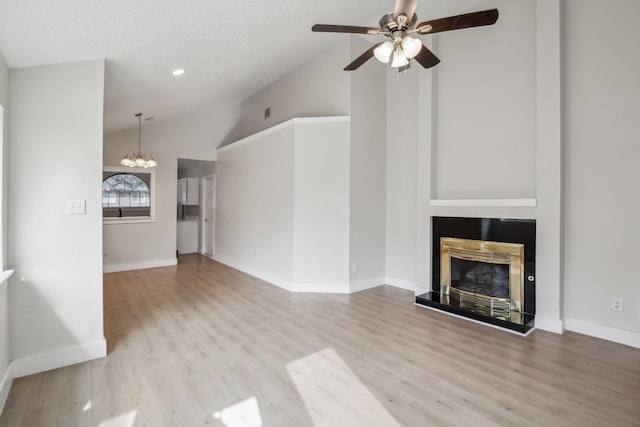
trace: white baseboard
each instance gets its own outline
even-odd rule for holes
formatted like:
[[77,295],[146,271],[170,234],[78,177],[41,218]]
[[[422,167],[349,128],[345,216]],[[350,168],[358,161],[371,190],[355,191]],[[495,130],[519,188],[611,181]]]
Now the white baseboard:
[[376,278],[366,279],[354,282],[349,285],[349,293],[353,293],[361,291],[379,286],[385,284],[385,277],[378,277]]
[[11,361],[6,370],[0,383],[0,415],[3,410],[7,400],[9,393],[13,380],[13,365]]
[[621,329],[603,325],[587,322],[581,320],[570,318],[565,318],[566,330],[621,344],[637,348],[640,348],[640,333]]
[[537,315],[535,317],[535,328],[558,334],[562,334],[565,329],[564,320],[559,320],[544,318]]
[[172,266],[177,265],[177,261],[176,257],[171,259],[165,260],[149,261],[136,263],[118,264],[103,264],[103,273],[108,273],[126,271],[145,269],[161,267]]
[[310,293],[334,293],[347,294],[363,290],[382,285],[385,281],[383,277],[365,280],[348,284],[343,284],[337,283],[333,284],[319,283],[293,283],[276,277],[238,262],[219,255],[214,255],[212,259],[228,266],[291,292]]
[[411,291],[415,293],[418,286],[416,283],[408,281],[386,276],[384,283],[391,286]]
[[50,352],[38,354],[17,359],[12,361],[12,371],[14,378],[17,378],[38,373],[95,359],[105,357],[107,352],[106,339],[83,344],[78,346],[55,350]]
[[269,274],[235,261],[219,255],[213,255],[212,259],[247,274],[265,281],[279,287],[292,292],[292,284],[289,282],[278,278]]
[[291,287],[291,292],[308,293],[331,293],[348,294],[350,289],[348,284],[332,284],[310,283],[293,283]]

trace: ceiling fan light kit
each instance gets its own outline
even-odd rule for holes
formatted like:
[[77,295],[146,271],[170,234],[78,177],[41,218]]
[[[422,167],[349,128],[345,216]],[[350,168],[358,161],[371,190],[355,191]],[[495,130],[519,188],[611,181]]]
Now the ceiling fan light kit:
[[390,39],[371,47],[344,69],[350,71],[357,69],[373,56],[382,63],[391,63],[390,67],[405,70],[409,67],[409,59],[414,59],[426,69],[437,65],[440,61],[420,40],[409,36],[411,34],[422,35],[495,24],[498,18],[498,10],[494,9],[458,15],[420,23],[416,25],[417,17],[415,11],[417,4],[417,0],[396,0],[394,11],[383,16],[379,22],[379,28],[374,28],[353,26],[317,24],[312,27],[313,32],[332,32],[371,35],[382,35]]
[[402,51],[400,49],[396,49],[393,53],[393,59],[391,65],[392,68],[398,68],[403,67],[409,64],[409,61]]
[[402,39],[401,47],[402,46],[404,54],[407,58],[414,58],[420,51],[422,47],[422,43],[420,40],[407,36]]
[[389,40],[378,45],[374,50],[374,55],[380,62],[384,63],[388,63],[394,50],[394,45]]

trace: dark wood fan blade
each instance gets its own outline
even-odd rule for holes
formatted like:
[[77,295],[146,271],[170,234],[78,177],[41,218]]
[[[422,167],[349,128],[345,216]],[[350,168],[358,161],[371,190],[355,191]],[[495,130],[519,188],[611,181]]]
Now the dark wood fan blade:
[[394,11],[394,19],[396,22],[399,15],[403,13],[407,16],[407,22],[411,22],[417,5],[417,0],[396,0]]
[[379,29],[375,29],[368,27],[351,26],[341,25],[333,25],[317,24],[312,26],[312,32],[328,32],[345,33],[368,34],[369,30],[383,31]]
[[498,18],[498,10],[496,9],[482,11],[443,18],[435,20],[422,22],[416,26],[419,34],[429,34],[474,27],[490,25],[494,24]]
[[374,50],[382,43],[378,43],[366,51],[346,67],[343,69],[346,71],[352,71],[358,68],[374,56]]
[[423,45],[419,53],[413,58],[426,69],[437,65],[440,61],[430,50]]

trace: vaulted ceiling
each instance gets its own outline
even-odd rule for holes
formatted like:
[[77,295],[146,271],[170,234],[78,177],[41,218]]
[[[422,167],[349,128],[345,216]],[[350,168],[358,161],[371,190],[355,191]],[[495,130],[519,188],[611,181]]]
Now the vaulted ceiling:
[[[151,0],[1,0],[0,5],[0,50],[10,68],[18,68],[106,58],[104,130],[108,134],[137,126],[136,111],[160,119],[182,115],[202,107],[241,101],[337,40],[341,35],[312,33],[310,27],[316,23],[375,25],[380,17],[393,9],[394,0],[253,0],[189,0],[185,1]],[[420,7],[435,11],[431,18],[441,17],[445,12],[447,0],[422,0]],[[448,5],[459,13],[482,2],[473,0],[459,0]],[[175,78],[171,72],[178,68],[186,69],[184,75]]]

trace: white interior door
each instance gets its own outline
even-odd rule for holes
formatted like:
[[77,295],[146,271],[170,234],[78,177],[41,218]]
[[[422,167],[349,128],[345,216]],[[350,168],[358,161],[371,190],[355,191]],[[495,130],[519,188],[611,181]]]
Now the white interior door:
[[215,253],[215,193],[216,181],[215,174],[203,177],[205,201],[204,216],[204,254],[212,257]]

